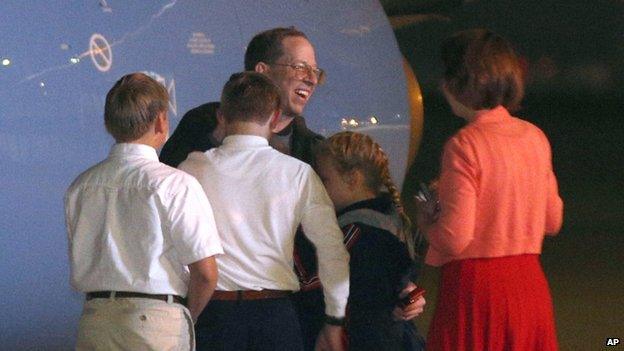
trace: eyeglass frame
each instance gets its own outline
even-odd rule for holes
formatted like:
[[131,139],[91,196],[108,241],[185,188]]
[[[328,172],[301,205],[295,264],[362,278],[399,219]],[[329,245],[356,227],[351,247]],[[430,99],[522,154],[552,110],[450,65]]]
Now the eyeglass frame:
[[[311,73],[315,76],[317,80],[317,84],[321,85],[325,82],[326,78],[326,73],[323,69],[319,68],[314,68],[306,62],[300,62],[287,64],[277,63],[269,63],[269,65],[284,66],[289,67],[294,70],[298,74],[305,73],[308,78]],[[302,69],[306,69],[306,72],[303,72]]]

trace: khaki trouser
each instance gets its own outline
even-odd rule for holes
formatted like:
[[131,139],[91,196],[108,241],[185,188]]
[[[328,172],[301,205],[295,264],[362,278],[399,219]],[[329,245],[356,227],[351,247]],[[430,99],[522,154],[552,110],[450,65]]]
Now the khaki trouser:
[[144,298],[97,298],[85,302],[79,325],[76,350],[130,350],[134,351],[145,350],[169,350],[182,351],[195,350],[193,323],[188,309],[180,304]]

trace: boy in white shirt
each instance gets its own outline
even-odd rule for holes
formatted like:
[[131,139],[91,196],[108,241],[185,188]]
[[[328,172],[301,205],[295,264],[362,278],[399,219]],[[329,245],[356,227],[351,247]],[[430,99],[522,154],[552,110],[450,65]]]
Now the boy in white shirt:
[[348,255],[344,247],[332,204],[319,178],[309,165],[274,149],[268,143],[272,129],[280,115],[280,90],[267,76],[252,72],[233,74],[223,89],[219,116],[225,123],[227,136],[220,147],[202,153],[194,152],[178,167],[197,178],[214,207],[215,217],[225,254],[218,257],[219,278],[213,298],[200,316],[196,327],[198,350],[302,350],[302,341],[298,319],[289,294],[299,289],[299,283],[293,269],[293,249],[295,233],[299,224],[316,248],[319,259],[319,275],[325,291],[327,323],[318,338],[319,344],[330,350],[342,350],[340,321],[344,317],[349,288]]
[[156,149],[162,146],[168,135],[168,94],[163,86],[145,74],[135,73],[122,77],[107,94],[105,106],[105,127],[116,141],[107,158],[78,176],[67,191],[65,198],[66,221],[68,233],[71,276],[71,286],[87,295],[79,327],[76,349],[81,350],[194,350],[193,323],[212,295],[217,281],[217,271],[214,255],[222,253],[211,207],[200,186],[193,177],[159,162]]

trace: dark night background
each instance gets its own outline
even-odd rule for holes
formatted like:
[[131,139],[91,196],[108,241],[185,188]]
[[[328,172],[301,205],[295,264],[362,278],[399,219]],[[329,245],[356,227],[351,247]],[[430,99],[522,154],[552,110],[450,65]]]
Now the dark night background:
[[[565,208],[564,226],[558,237],[545,239],[542,261],[549,280],[554,301],[560,347],[564,350],[603,350],[607,337],[624,339],[624,240],[621,233],[624,226],[624,123],[620,122],[624,114],[624,67],[624,1],[609,0],[587,1],[485,1],[388,0],[381,1],[393,25],[400,48],[414,70],[423,92],[424,114],[424,131],[420,149],[405,181],[404,194],[408,199],[419,181],[427,181],[438,175],[440,151],[444,142],[463,122],[452,115],[437,88],[442,69],[439,60],[439,46],[442,40],[455,31],[476,27],[487,28],[502,35],[512,42],[528,66],[528,83],[522,109],[514,114],[540,126],[549,137],[553,151],[553,162]],[[416,323],[425,334],[432,315],[437,291],[438,270],[427,266],[420,281],[427,291],[427,311]]]

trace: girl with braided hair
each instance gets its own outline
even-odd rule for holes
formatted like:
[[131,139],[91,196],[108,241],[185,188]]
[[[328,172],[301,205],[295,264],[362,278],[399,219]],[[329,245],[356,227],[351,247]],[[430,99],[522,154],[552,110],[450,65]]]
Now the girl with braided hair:
[[[352,132],[340,132],[321,142],[315,150],[315,166],[336,208],[339,222],[345,236],[345,244],[350,253],[350,292],[346,327],[349,350],[422,350],[425,342],[417,333],[413,324],[406,320],[402,309],[397,306],[398,297],[417,287],[413,283],[417,274],[414,262],[414,241],[409,219],[403,211],[398,190],[390,176],[387,157],[381,148],[370,136]],[[425,301],[421,296],[414,304],[421,312]]]

